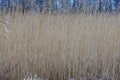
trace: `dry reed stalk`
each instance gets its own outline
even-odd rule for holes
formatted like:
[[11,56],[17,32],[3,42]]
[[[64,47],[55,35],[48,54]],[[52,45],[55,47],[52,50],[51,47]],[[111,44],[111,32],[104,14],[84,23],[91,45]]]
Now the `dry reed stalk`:
[[[66,80],[70,79],[79,80],[100,80],[100,79],[104,80],[108,79],[115,80],[119,80],[120,78],[120,25],[119,20],[120,22],[120,15],[116,16],[112,15],[111,16],[103,15],[75,15],[67,14],[69,15],[63,14],[64,15],[59,14],[54,16],[52,15],[38,15],[28,14],[22,15],[17,14],[13,15],[9,15],[3,16],[2,22],[0,23],[0,51],[2,55],[2,68],[0,68],[3,72],[2,75],[4,79],[5,80],[23,80],[24,76],[32,74],[32,75],[37,74],[40,78],[44,79],[43,80],[47,78],[49,80]],[[7,35],[9,37],[7,37],[3,35]]]

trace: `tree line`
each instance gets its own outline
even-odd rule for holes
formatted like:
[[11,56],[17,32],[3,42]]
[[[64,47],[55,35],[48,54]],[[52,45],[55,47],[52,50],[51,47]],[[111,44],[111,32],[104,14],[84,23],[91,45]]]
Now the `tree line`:
[[5,12],[7,13],[12,12],[19,11],[23,13],[26,13],[30,11],[39,12],[43,12],[43,11],[47,13],[49,12],[53,13],[64,12],[73,12],[71,13],[80,12],[88,13],[103,12],[119,12],[120,10],[120,0],[0,0],[0,12]]

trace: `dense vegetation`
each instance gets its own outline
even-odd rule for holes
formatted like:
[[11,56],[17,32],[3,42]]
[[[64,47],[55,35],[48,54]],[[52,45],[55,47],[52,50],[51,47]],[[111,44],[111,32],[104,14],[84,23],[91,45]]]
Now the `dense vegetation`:
[[57,14],[56,16],[48,15],[34,15],[33,13],[21,15],[18,13],[15,14],[10,14],[2,16],[0,16],[0,80],[22,80],[26,77],[29,76],[33,76],[33,78],[36,74],[40,79],[41,80],[74,80],[120,80],[120,21],[120,15],[117,16],[113,15],[102,14],[95,16],[97,15],[82,15],[74,14],[76,15],[66,14]]

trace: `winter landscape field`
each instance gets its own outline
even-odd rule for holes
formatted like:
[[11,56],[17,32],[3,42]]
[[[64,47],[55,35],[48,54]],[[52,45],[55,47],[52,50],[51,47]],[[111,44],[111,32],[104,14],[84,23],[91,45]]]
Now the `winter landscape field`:
[[120,80],[120,15],[105,14],[93,15],[85,15],[73,14],[59,14],[55,15],[49,14],[43,15],[45,14],[39,14],[35,15],[31,13],[27,14],[23,14],[15,13],[16,14],[12,14],[4,15],[0,16],[0,80]]
[[0,80],[120,80],[120,0],[0,0]]

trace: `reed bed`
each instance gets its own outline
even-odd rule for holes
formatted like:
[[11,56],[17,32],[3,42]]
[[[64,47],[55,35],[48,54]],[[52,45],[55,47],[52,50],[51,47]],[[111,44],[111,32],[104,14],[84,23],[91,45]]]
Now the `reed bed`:
[[0,80],[22,80],[27,76],[32,76],[36,75],[43,80],[120,80],[120,21],[120,15],[113,15],[101,14],[97,15],[67,14],[59,14],[55,15],[49,14],[43,15],[45,14],[36,14],[36,15],[28,13],[29,14],[21,14],[17,13],[17,14],[4,15],[0,16]]

